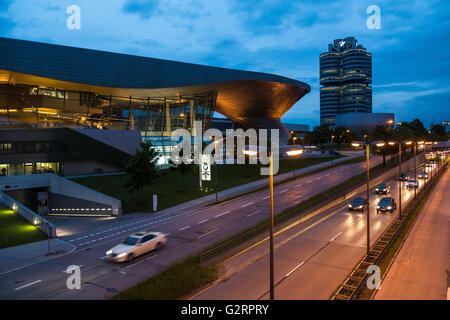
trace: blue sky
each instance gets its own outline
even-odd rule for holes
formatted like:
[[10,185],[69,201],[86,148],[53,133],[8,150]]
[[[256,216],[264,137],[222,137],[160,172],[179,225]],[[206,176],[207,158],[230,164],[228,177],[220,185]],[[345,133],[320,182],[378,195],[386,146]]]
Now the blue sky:
[[[348,1],[240,0],[112,0],[108,1],[92,0],[0,0],[0,36],[140,55],[151,57],[278,74],[307,82],[313,90],[289,110],[281,120],[293,123],[319,124],[319,54],[326,51],[328,45],[333,39],[353,36],[373,54],[373,112],[395,112],[396,120],[407,121],[420,118],[426,126],[450,119],[449,103],[450,99],[450,1],[415,0],[405,1],[352,0]],[[66,27],[67,7],[74,4],[81,8],[81,30],[70,30]],[[381,29],[367,29],[366,22],[369,15],[365,12],[369,5],[378,5],[381,10]]]

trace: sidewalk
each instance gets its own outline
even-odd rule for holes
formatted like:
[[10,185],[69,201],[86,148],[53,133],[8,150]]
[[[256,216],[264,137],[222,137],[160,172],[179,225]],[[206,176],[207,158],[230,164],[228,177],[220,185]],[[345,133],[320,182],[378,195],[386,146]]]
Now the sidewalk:
[[46,240],[31,243],[2,249],[0,251],[0,277],[8,273],[47,261],[71,252],[75,250],[77,247],[58,239],[50,239],[50,254],[48,254],[48,241]]

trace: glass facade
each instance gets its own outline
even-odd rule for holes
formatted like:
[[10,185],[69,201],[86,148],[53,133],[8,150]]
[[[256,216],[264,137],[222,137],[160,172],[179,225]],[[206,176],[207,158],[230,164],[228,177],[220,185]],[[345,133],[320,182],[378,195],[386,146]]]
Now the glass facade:
[[0,87],[0,116],[15,120],[32,124],[37,127],[65,126],[75,128],[81,128],[85,127],[102,129],[139,130],[143,133],[143,136],[170,135],[171,131],[181,128],[191,130],[195,121],[202,121],[205,129],[209,128],[213,117],[217,95],[216,91],[190,96],[164,97],[144,97],[103,95],[90,92],[75,91],[39,86],[11,85],[3,84]]
[[357,44],[357,40],[352,37],[334,40],[334,43],[329,45],[329,51],[320,55],[320,83],[322,86],[320,90],[320,106],[321,124],[335,125],[336,115],[351,112],[355,112],[372,113],[372,88],[369,86],[372,81],[371,59],[372,55],[365,50],[362,46]]

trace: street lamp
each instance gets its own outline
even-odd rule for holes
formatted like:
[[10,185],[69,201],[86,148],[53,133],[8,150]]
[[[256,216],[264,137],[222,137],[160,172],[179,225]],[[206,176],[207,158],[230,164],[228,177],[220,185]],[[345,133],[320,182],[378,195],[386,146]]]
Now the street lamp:
[[293,149],[286,152],[287,155],[292,157],[293,161],[293,175],[295,178],[295,162],[296,156],[303,154],[303,149]]
[[[274,203],[273,180],[273,153],[269,151],[270,167],[269,181],[270,199],[270,206],[269,229],[269,235],[270,257],[270,300],[274,300]],[[299,155],[303,153],[303,149],[292,149],[286,152],[287,156],[295,156]],[[257,155],[257,151],[251,150],[243,150],[244,155],[253,156]]]

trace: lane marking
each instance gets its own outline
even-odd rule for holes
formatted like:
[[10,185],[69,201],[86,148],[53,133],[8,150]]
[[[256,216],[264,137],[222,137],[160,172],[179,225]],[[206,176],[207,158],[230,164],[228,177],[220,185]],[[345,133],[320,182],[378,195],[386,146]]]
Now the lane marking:
[[220,214],[215,216],[216,218],[224,215],[230,213],[230,211],[225,211],[227,212],[224,212]]
[[270,198],[270,195],[261,199],[265,200],[267,199]]
[[181,231],[185,230],[191,227],[189,226],[185,226],[187,227],[184,227],[178,230]]
[[299,184],[294,187],[296,188],[302,186],[302,184]]
[[304,264],[304,261],[299,264],[293,269],[285,275],[285,279],[286,278],[288,277],[300,267]]
[[314,180],[319,180],[323,177],[318,177]]
[[242,208],[245,207],[246,207],[250,205],[254,204],[254,202],[251,202],[246,204],[241,206]]
[[280,194],[288,191],[290,189],[286,189],[282,191],[281,190]]
[[106,255],[102,257],[99,259],[103,259],[101,260],[108,258],[108,255]]
[[17,288],[15,288],[16,291],[33,285],[41,282],[41,280],[37,280],[37,281],[32,282],[25,285],[21,286]]
[[252,213],[247,215],[247,217],[249,217],[257,213],[261,212],[261,210],[258,210]]
[[206,233],[199,236],[198,239],[199,239],[205,236],[210,234],[211,233],[216,232],[214,231],[220,230],[218,228],[216,229],[214,229]]
[[332,242],[343,233],[341,232],[338,234],[329,241]]
[[206,220],[203,220],[197,223],[199,224],[203,223],[207,221],[208,221],[208,219],[204,219]]
[[314,181],[312,180],[307,181],[309,182],[305,182],[308,184]]
[[158,255],[159,254],[156,254],[154,255],[142,260],[135,263],[127,266],[126,269],[136,265],[140,263],[148,260]]
[[330,174],[326,174],[326,176],[330,176]]

